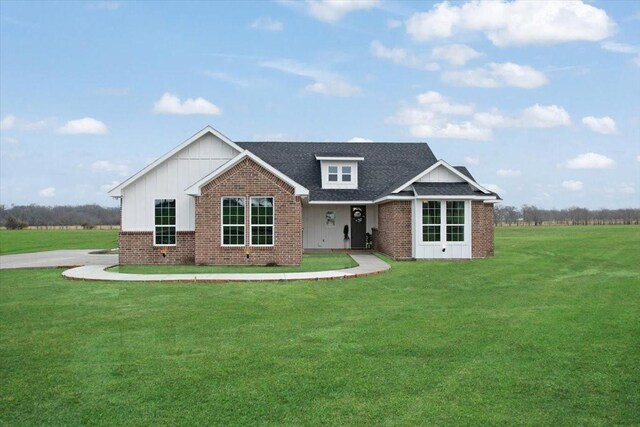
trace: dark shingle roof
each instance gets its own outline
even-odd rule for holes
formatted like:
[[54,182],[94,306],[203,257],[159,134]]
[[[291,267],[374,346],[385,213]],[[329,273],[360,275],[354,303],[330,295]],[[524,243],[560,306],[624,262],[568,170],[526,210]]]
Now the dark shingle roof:
[[[427,143],[345,143],[284,142],[235,142],[240,146],[250,151],[310,191],[310,199],[317,201],[366,201],[385,196],[435,163],[436,159]],[[325,156],[334,155],[337,153],[344,156],[363,156],[365,160],[358,163],[358,189],[350,190],[321,189],[321,180],[320,161],[316,160],[315,155]]]
[[[247,149],[310,191],[310,199],[316,201],[367,201],[376,199],[387,195],[431,166],[437,161],[427,143],[328,143],[306,142],[235,142],[242,147]],[[364,157],[364,161],[358,161],[358,189],[321,189],[321,180],[320,161],[316,160],[316,156]],[[484,195],[466,183],[414,183],[418,195],[451,195],[455,196],[476,195]],[[465,166],[455,166],[457,170],[475,182],[475,180]],[[413,195],[413,193],[403,192],[399,195]]]
[[[419,182],[413,184],[414,191],[419,196],[486,196],[486,194],[476,189],[466,182],[459,183],[429,182],[425,183]],[[499,200],[500,198],[496,193],[490,192],[491,195],[495,195]]]

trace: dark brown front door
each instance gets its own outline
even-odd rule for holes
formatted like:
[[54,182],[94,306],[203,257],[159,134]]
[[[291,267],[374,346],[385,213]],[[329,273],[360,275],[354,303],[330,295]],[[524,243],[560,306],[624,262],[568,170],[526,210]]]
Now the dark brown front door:
[[358,249],[364,249],[366,246],[366,206],[351,206],[351,248]]

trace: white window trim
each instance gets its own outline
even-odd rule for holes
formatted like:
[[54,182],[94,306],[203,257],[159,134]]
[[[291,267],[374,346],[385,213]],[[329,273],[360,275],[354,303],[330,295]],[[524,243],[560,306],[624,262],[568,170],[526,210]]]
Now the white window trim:
[[[462,199],[453,200],[449,199],[432,199],[427,200],[419,198],[420,232],[419,244],[430,245],[442,244],[447,245],[454,244],[465,244],[469,243],[470,233],[470,220],[469,222],[470,214],[471,204]],[[422,211],[422,204],[431,201],[435,201],[440,202],[440,241],[424,241],[422,233],[424,226],[436,225],[438,224],[424,224],[423,220]],[[447,224],[446,211],[448,201],[449,202],[462,202],[464,207],[464,224]],[[447,241],[447,225],[456,226],[464,226],[464,230],[463,234],[464,240],[460,241]]]
[[[249,220],[249,245],[253,247],[271,247],[275,246],[275,229],[276,217],[275,196],[249,196],[249,215],[250,213]],[[273,224],[271,225],[272,229],[272,244],[252,244],[252,229],[253,223],[252,225],[251,204],[251,199],[255,198],[272,198],[273,220]],[[264,224],[258,224],[255,226],[264,226]]]
[[[220,242],[222,247],[242,247],[246,246],[246,212],[247,208],[246,203],[246,196],[222,196],[220,200]],[[241,225],[231,224],[225,225],[224,220],[223,205],[224,199],[244,199],[244,223]],[[224,244],[224,226],[231,227],[238,227],[242,226],[243,230],[244,244]]]
[[[154,198],[153,202],[152,219],[153,217],[152,223],[154,224],[153,229],[153,247],[173,247],[177,246],[178,234],[177,226],[178,222],[178,213],[177,198],[173,197],[157,197],[159,198]],[[175,207],[175,222],[174,226],[175,230],[175,242],[177,243],[171,244],[156,244],[156,227],[170,227],[170,225],[166,226],[157,226],[155,222],[155,205],[157,200],[173,200]]]
[[[344,165],[340,167],[340,182],[346,183],[350,183],[353,182],[353,167],[350,165]],[[343,179],[345,175],[349,175],[349,180],[347,181]],[[349,173],[345,173],[344,170],[345,168],[349,168]]]

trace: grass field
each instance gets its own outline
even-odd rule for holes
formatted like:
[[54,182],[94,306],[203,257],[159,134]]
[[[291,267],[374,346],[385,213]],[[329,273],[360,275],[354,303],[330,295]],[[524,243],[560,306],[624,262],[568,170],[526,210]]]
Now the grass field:
[[640,226],[501,228],[496,231],[496,257],[468,262],[393,262],[389,273],[350,280],[231,284],[106,283],[65,281],[58,270],[0,270],[0,425],[159,424],[194,425],[200,424],[365,425],[395,424],[406,425],[639,425],[640,415]]
[[124,273],[147,274],[218,273],[270,273],[301,272],[335,270],[349,268],[357,266],[357,264],[350,256],[345,253],[312,253],[314,254],[303,254],[303,263],[299,266],[221,266],[199,265],[125,265],[110,268],[108,271]]
[[0,255],[45,251],[63,249],[110,249],[118,247],[118,230],[106,230],[102,229],[84,230],[80,229],[72,230],[55,229],[49,230],[25,229],[23,230],[0,230]]

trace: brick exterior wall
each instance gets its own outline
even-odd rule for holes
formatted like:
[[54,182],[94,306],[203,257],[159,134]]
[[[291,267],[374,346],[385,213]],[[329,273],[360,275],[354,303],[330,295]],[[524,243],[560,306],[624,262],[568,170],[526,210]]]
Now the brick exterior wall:
[[407,259],[412,257],[412,230],[413,226],[411,201],[392,201],[378,206],[378,229],[374,241],[375,249],[395,259]]
[[493,204],[486,204],[482,202],[472,201],[472,258],[483,258],[494,255],[494,213]]
[[192,231],[178,231],[176,237],[176,246],[153,246],[153,232],[128,232],[124,231],[119,233],[119,264],[193,264],[195,256],[195,233]]
[[[204,186],[201,191],[201,196],[196,197],[195,240],[195,264],[243,265],[264,265],[274,263],[280,265],[299,265],[302,261],[302,206],[300,198],[294,195],[294,189],[289,185],[250,159],[246,159]],[[250,215],[250,196],[265,196],[274,197],[275,226],[274,247],[253,247],[249,245]],[[245,222],[245,247],[225,247],[221,245],[221,202],[223,196],[244,196],[246,205]]]

